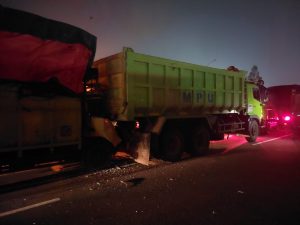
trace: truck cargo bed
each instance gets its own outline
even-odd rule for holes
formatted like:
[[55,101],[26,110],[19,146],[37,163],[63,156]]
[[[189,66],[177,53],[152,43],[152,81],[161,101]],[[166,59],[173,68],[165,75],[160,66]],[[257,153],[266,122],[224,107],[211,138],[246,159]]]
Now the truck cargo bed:
[[100,71],[100,77],[98,81],[107,91],[108,98],[107,103],[110,114],[119,120],[133,120],[138,117],[164,116],[167,117],[195,117],[209,113],[219,113],[228,112],[234,110],[238,111],[244,108],[244,89],[245,71],[231,71],[193,64],[157,57],[136,53],[132,49],[124,48],[123,52],[104,58],[94,62],[94,67]]

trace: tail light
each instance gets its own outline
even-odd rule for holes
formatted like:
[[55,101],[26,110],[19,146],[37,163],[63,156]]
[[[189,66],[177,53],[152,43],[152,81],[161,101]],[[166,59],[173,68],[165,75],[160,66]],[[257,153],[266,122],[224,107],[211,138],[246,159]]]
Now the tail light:
[[140,127],[140,123],[137,121],[136,120],[135,127],[137,129],[141,128]]
[[283,119],[284,119],[284,121],[288,122],[289,120],[290,122],[291,118],[289,115],[285,115]]

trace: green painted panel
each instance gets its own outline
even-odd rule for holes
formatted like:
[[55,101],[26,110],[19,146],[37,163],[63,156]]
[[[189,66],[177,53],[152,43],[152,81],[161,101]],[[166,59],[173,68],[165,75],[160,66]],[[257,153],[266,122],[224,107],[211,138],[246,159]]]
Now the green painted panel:
[[176,88],[179,87],[180,83],[180,68],[172,66],[171,68],[171,66],[167,66],[166,77],[166,87]]
[[180,71],[182,71],[180,79],[181,79],[181,87],[186,88],[193,88],[194,79],[193,75],[194,71],[191,69],[185,69],[185,68]]
[[148,84],[149,68],[149,63],[147,62],[135,61],[135,65],[132,69],[131,72],[131,76],[134,76],[134,82],[137,84]]
[[151,64],[150,69],[151,76],[150,77],[151,81],[150,81],[152,85],[156,87],[160,87],[165,85],[165,66],[160,64]]
[[205,73],[206,72],[200,71],[195,70],[194,73],[195,74],[194,77],[194,86],[195,88],[199,88],[203,89],[205,86]]

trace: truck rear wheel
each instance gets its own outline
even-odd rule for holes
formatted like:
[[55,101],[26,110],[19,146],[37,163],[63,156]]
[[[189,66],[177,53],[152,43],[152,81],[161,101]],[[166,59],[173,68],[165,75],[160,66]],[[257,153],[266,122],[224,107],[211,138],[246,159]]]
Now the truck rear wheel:
[[179,130],[175,128],[169,128],[162,133],[161,140],[161,146],[162,156],[165,160],[174,162],[180,160],[182,155],[184,143],[182,135],[180,131],[181,130]]
[[255,142],[259,134],[259,128],[258,124],[256,120],[251,120],[249,123],[249,137],[246,137],[246,140],[249,142]]
[[195,156],[199,156],[207,154],[209,150],[209,140],[210,142],[209,134],[208,130],[204,127],[200,127],[196,129],[195,130],[192,135],[191,140],[191,154]]

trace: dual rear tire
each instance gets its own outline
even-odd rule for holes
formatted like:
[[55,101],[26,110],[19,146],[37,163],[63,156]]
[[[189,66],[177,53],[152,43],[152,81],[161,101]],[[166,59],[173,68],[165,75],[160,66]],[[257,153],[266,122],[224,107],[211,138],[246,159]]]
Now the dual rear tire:
[[184,136],[183,132],[180,129],[172,127],[165,129],[161,135],[160,139],[160,143],[162,154],[163,159],[174,162],[180,160],[184,151],[188,149],[192,156],[201,156],[207,154],[209,150],[209,140],[210,142],[209,132],[206,127],[201,126],[194,129],[190,135]]
[[184,146],[184,139],[182,134],[179,129],[175,128],[169,128],[162,132],[160,143],[162,154],[163,159],[169,161],[173,162],[178,161],[180,160],[183,152]]

